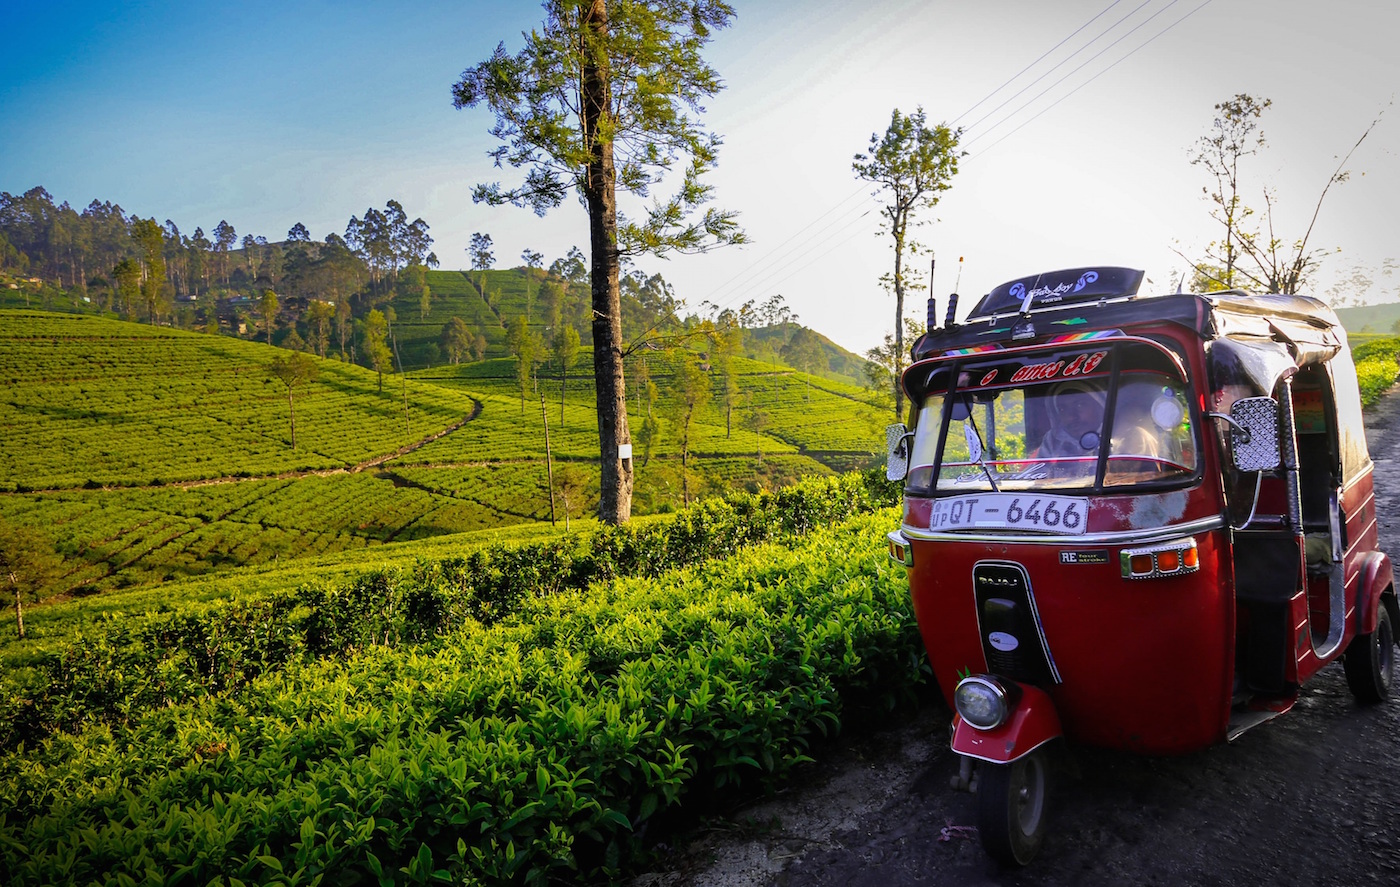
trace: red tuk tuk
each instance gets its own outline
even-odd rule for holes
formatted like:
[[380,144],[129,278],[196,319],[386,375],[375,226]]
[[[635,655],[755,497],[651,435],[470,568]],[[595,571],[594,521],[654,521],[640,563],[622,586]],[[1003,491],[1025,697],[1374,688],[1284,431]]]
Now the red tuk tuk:
[[889,428],[889,476],[906,484],[901,529],[889,534],[890,556],[907,567],[914,609],[936,680],[954,711],[952,749],[964,757],[954,787],[975,791],[981,841],[993,858],[1024,866],[1040,848],[1046,827],[1048,745],[1057,739],[1149,754],[1184,753],[1230,739],[1292,707],[1305,680],[1341,657],[1349,687],[1362,703],[1387,697],[1393,670],[1397,605],[1390,559],[1377,548],[1377,519],[1356,374],[1341,325],[1331,309],[1312,298],[1239,292],[1138,296],[1143,271],[1101,266],[1040,274],[1002,284],[982,299],[963,323],[935,328],[934,306],[903,379],[915,428]]

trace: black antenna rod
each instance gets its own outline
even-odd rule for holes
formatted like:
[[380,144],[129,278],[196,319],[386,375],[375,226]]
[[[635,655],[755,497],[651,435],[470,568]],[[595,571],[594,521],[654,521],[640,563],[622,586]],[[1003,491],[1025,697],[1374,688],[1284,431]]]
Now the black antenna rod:
[[937,319],[936,300],[933,294],[933,288],[934,272],[936,265],[936,257],[931,257],[929,288],[929,295],[927,303],[926,326],[927,331],[933,331],[937,325]]
[[955,314],[959,298],[957,289],[960,285],[963,257],[960,256],[957,276],[955,286],[955,290],[950,294],[948,308],[944,326],[950,327],[954,326],[955,318]]

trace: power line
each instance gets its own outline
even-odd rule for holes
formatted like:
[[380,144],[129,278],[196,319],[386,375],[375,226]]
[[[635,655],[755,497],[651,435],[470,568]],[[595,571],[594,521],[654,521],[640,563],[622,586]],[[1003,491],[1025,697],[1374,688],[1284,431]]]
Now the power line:
[[989,99],[1016,80],[1044,59],[1118,4],[1122,0],[1114,0],[1107,7],[1099,12],[1073,32],[995,89],[959,115],[951,122],[950,126],[955,124]]
[[773,277],[780,274],[815,253],[824,249],[874,211],[872,207],[855,217],[850,217],[839,223],[841,227],[828,233],[824,236],[809,242],[804,250],[786,259],[782,265],[771,268],[749,281],[748,285],[715,305],[721,308],[734,303],[753,292],[764,289]]
[[[1027,84],[992,110],[988,112],[972,124],[969,125],[968,129],[974,129],[997,112],[1020,96],[1081,53],[1139,11],[1144,7],[1150,4],[1153,0],[1143,0],[1143,2],[1076,50],[1034,80]],[[1171,0],[1168,6],[1178,1],[1176,0]],[[1055,83],[1062,82],[1063,78]],[[996,124],[991,128],[995,129]],[[1065,76],[1072,76],[1073,72],[1071,74]],[[1131,34],[1132,30],[1127,33]]]
[[822,220],[851,201],[851,199],[865,192],[867,186],[863,184],[853,192],[790,236],[776,247],[740,271],[710,292],[705,301],[709,301],[721,293],[737,280],[744,278],[758,265],[775,260],[780,256],[785,247]]
[[[1071,71],[1058,79],[1035,96],[974,138],[969,140],[966,144],[971,145],[1014,117],[1058,86],[1098,59],[1105,53],[1142,28],[1176,4],[1180,0],[1171,0],[1168,4],[1123,34]],[[1100,72],[1101,74],[1110,69],[1112,65]],[[1090,82],[1100,75],[1095,75],[1095,78],[1091,78]]]
[[[826,245],[872,211],[869,207],[855,215],[860,206],[849,207],[836,219],[819,229],[796,254],[784,255],[791,244],[823,220],[845,207],[867,188],[863,184],[783,242],[714,289],[702,300],[721,308],[732,304],[752,292],[762,289],[768,280]],[[1051,91],[1180,1],[1171,0],[1168,4],[1112,42],[1072,71],[1055,80],[1051,85],[964,144],[972,144],[1021,114]],[[1123,23],[1153,1],[1145,0],[1139,5],[1089,40],[1060,62],[1028,84],[967,128],[973,129]],[[1122,0],[1114,0],[1104,8],[1004,83],[993,90],[961,114],[954,122],[972,112],[1045,59],[1119,4]],[[1212,0],[1206,0],[1202,4],[1050,105],[1019,125],[977,156],[1009,137],[1183,21]],[[722,294],[742,279],[738,290],[723,298]],[[833,226],[839,226],[838,230],[823,237]]]
[[1174,28],[1213,1],[1204,0],[1199,5],[1171,24],[1075,88],[1029,119],[1023,122],[1010,132],[982,150],[977,156],[984,154],[989,150],[1008,138],[1083,88]]

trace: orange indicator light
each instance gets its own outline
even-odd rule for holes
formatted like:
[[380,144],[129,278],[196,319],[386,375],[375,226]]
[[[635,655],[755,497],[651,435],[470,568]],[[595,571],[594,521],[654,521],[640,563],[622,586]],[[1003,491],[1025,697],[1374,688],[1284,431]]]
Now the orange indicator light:
[[1176,571],[1180,566],[1180,552],[1176,550],[1161,551],[1157,553],[1157,567],[1159,571],[1164,573]]
[[1133,574],[1142,575],[1147,575],[1152,573],[1154,568],[1152,555],[1148,554],[1132,555],[1131,562],[1131,570]]
[[1198,553],[1194,545],[1184,550],[1184,563],[1186,568],[1194,570],[1199,566]]

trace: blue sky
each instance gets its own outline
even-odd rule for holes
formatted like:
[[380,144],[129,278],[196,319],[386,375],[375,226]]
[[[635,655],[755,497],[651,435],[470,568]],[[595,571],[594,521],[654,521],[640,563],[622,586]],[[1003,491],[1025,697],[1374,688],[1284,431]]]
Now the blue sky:
[[[1261,206],[1260,185],[1272,185],[1287,236],[1305,228],[1320,189],[1342,155],[1400,88],[1400,65],[1392,45],[1400,10],[1391,0],[1344,0],[1324,6],[1304,0],[1032,0],[849,2],[812,0],[806,3],[736,2],[737,17],[707,52],[728,87],[711,102],[705,123],[726,140],[713,181],[719,205],[739,212],[752,246],[639,265],[664,274],[688,303],[736,304],[781,293],[804,321],[854,351],[873,346],[891,325],[893,301],[877,284],[891,262],[888,243],[877,231],[878,207],[851,174],[851,159],[897,107],[967,127],[963,170],[919,237],[937,252],[939,300],[956,282],[958,255],[966,258],[959,287],[968,299],[1022,273],[1106,262],[1145,268],[1155,288],[1171,289],[1191,256],[1215,235],[1187,149],[1210,125],[1213,104],[1241,91],[1274,99],[1263,125],[1270,146],[1249,166],[1247,200]],[[0,190],[19,192],[38,184],[78,207],[97,197],[191,231],[227,219],[240,231],[279,239],[299,220],[318,238],[392,198],[429,223],[444,267],[464,267],[466,243],[475,230],[493,234],[499,266],[512,266],[527,246],[553,259],[587,238],[583,211],[571,202],[541,220],[526,210],[473,205],[469,190],[478,181],[514,178],[491,168],[488,112],[453,110],[449,88],[463,69],[488,56],[500,40],[512,51],[541,14],[534,3],[98,3],[9,1],[0,10],[0,31],[8,35],[0,69]],[[1382,273],[1400,258],[1400,112],[1392,107],[1350,164],[1355,176],[1328,196],[1311,243],[1332,250],[1318,285],[1324,291],[1359,267],[1375,280],[1368,299],[1400,299],[1400,272]],[[997,88],[1081,27],[1080,32],[1000,93]],[[922,292],[907,313],[922,315]]]

